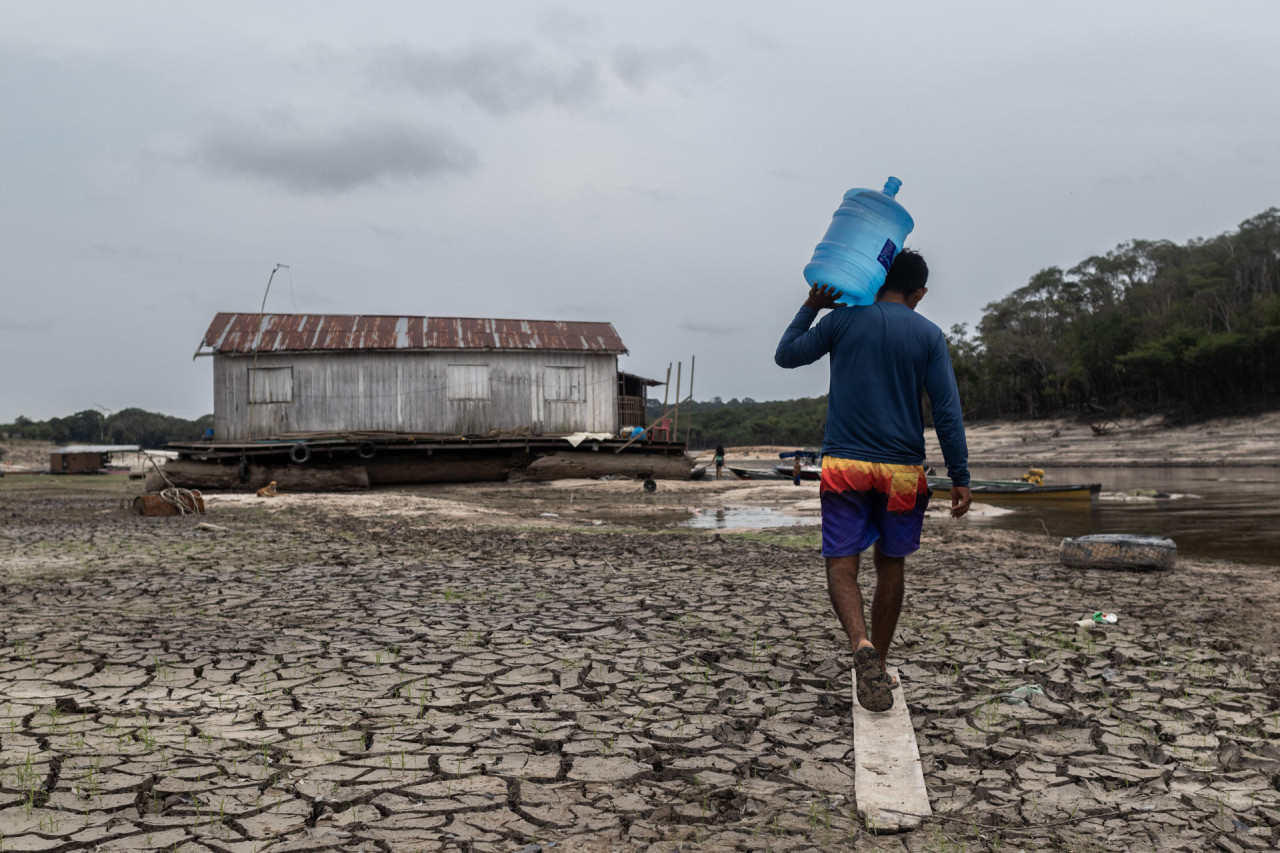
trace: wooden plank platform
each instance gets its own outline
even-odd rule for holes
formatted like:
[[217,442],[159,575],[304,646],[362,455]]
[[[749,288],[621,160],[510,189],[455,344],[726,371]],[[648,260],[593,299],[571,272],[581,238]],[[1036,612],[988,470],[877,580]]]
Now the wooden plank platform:
[[[855,794],[858,812],[867,827],[874,832],[900,832],[916,828],[926,818],[932,815],[916,740],[901,683],[894,690],[894,702],[890,711],[879,713],[867,711],[857,702],[855,671],[853,702],[855,773]],[[896,668],[889,667],[890,674],[897,677]]]

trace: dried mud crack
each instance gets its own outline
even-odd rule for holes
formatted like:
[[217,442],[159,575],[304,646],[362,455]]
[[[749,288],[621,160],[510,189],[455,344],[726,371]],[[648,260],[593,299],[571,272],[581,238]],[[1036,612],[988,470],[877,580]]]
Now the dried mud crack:
[[[909,836],[877,836],[854,818],[849,656],[829,609],[815,548],[747,537],[443,524],[427,512],[371,519],[333,504],[218,507],[219,534],[198,531],[189,520],[136,519],[118,510],[110,495],[0,494],[0,653],[0,850],[490,850],[543,850],[888,849],[1274,849],[1280,837],[1280,661],[1263,625],[1275,612],[1275,590],[1259,568],[1191,563],[1163,576],[1062,570],[1045,542],[933,522],[909,577],[909,599],[894,657],[903,675],[936,816]],[[1110,630],[1081,633],[1071,623],[1094,608],[1124,614]],[[1010,690],[1035,683],[1044,691],[1020,706],[1002,700]]]

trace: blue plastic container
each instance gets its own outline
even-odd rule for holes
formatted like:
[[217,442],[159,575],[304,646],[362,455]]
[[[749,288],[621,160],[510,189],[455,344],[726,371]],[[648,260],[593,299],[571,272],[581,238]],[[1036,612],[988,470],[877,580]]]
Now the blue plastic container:
[[869,189],[851,189],[845,194],[843,203],[835,212],[823,240],[817,245],[811,260],[804,268],[804,277],[810,286],[817,283],[831,286],[843,292],[841,301],[851,305],[871,304],[884,281],[888,269],[914,225],[913,217],[894,199],[902,181],[895,177],[889,177],[882,192]]

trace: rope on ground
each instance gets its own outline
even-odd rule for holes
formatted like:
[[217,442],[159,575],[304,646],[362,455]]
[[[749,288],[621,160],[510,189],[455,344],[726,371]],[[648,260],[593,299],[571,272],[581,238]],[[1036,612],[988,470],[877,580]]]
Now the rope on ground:
[[191,490],[175,486],[165,474],[154,458],[144,451],[145,457],[168,486],[158,494],[167,503],[175,508],[181,516],[198,514],[197,496]]

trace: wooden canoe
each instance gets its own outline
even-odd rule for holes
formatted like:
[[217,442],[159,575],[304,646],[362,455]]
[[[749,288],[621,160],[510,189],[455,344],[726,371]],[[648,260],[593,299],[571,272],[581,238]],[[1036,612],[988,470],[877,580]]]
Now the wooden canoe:
[[[1021,481],[971,480],[970,487],[975,499],[999,501],[1067,501],[1090,502],[1101,492],[1101,484],[1035,485]],[[929,477],[927,483],[936,496],[949,496],[951,489],[950,479]]]
[[784,477],[771,470],[765,469],[750,469],[728,466],[728,470],[735,476],[740,479],[747,480],[775,480],[792,479],[788,476]]

